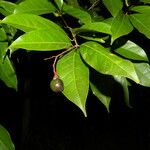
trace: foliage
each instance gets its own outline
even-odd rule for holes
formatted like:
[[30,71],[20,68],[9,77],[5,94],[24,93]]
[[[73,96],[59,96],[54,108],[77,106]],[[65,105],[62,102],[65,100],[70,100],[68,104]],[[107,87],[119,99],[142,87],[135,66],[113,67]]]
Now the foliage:
[[[11,57],[14,52],[20,49],[24,49],[28,51],[57,51],[58,54],[49,58],[45,58],[45,60],[54,59],[53,67],[54,77],[56,76],[62,80],[64,85],[64,89],[62,92],[67,98],[81,109],[86,117],[86,101],[89,90],[90,89],[97,98],[104,104],[108,111],[111,99],[111,92],[106,91],[113,89],[112,85],[102,78],[110,77],[109,82],[119,82],[123,88],[126,102],[129,106],[129,96],[128,85],[133,81],[144,86],[150,87],[150,67],[148,63],[148,58],[145,51],[138,45],[132,41],[129,40],[128,35],[131,34],[137,30],[140,34],[145,36],[145,39],[150,39],[150,8],[148,0],[142,0],[136,3],[128,0],[118,0],[114,1],[110,0],[89,0],[87,6],[83,5],[82,1],[72,0],[74,1],[52,0],[27,0],[16,3],[0,0],[0,12],[2,16],[0,23],[0,79],[10,88],[18,89],[17,75]],[[73,23],[69,22],[68,18],[72,18]],[[117,41],[122,40],[121,44]],[[94,75],[93,75],[95,71],[98,72]]]
[[13,144],[10,136],[6,129],[2,126],[0,124],[0,150],[15,150],[14,144]]

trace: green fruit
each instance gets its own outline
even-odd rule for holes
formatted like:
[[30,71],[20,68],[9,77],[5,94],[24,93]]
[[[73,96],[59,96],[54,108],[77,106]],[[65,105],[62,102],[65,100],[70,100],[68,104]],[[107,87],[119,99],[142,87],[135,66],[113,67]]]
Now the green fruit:
[[57,92],[62,92],[64,88],[64,85],[61,79],[57,78],[53,79],[50,83],[50,87],[52,91]]

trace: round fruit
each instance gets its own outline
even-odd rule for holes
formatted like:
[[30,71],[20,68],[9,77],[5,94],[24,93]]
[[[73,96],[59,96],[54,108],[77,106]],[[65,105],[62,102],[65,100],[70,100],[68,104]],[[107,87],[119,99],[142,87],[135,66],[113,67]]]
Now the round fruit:
[[57,92],[62,92],[64,88],[64,85],[61,79],[57,78],[54,78],[50,83],[50,87],[52,91]]

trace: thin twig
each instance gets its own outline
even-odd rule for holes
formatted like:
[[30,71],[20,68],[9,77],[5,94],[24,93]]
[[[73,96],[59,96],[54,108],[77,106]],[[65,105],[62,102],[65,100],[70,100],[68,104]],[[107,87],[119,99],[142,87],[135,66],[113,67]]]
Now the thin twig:
[[94,8],[98,3],[100,0],[95,1],[92,5],[92,6],[89,7],[88,10],[90,10]]

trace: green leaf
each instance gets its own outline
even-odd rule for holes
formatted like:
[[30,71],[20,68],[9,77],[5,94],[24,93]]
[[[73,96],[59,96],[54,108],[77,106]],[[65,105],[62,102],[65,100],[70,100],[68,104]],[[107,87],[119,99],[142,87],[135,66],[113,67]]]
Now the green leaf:
[[64,0],[54,0],[60,10],[61,10],[64,2],[62,1]]
[[103,22],[96,22],[92,23],[88,23],[80,27],[81,28],[77,28],[76,27],[75,32],[79,33],[80,32],[90,31],[94,31],[108,34],[111,34],[111,29],[110,31],[111,27],[111,26]]
[[143,33],[146,37],[150,39],[150,18],[149,20],[150,16],[149,14],[133,14],[129,16],[130,20],[134,26],[139,32]]
[[114,19],[112,23],[111,29],[112,33],[112,38],[113,40],[117,39],[117,38],[127,34],[131,32],[133,29],[133,27],[130,22],[127,14],[123,14],[121,11]]
[[[2,14],[5,16],[12,14],[16,6],[16,4],[6,1],[0,1],[0,7],[2,11]],[[1,11],[0,10],[0,12],[1,12]]]
[[115,52],[116,52],[121,55],[127,58],[135,60],[148,61],[148,58],[144,50],[136,44],[130,41],[127,41],[127,43],[121,47],[115,50]]
[[56,9],[55,8],[50,1],[46,0],[26,0],[22,2],[18,5],[17,6],[15,10],[14,9],[14,13],[29,13],[39,15],[51,13],[55,12]]
[[0,80],[4,81],[4,82],[8,87],[13,88],[17,90],[17,78],[15,72],[15,71],[11,62],[9,58],[6,56],[5,60],[4,57],[4,56],[6,52],[6,50],[8,46],[7,42],[0,42]]
[[139,80],[135,71],[135,69],[133,63],[127,60],[121,58],[115,55],[110,52],[105,48],[99,44],[95,42],[86,42],[80,46],[80,51],[83,58],[86,62],[88,64],[96,70],[101,73],[111,75],[117,75],[129,78],[133,80],[138,83],[139,81]]
[[0,41],[4,41],[7,40],[7,36],[3,28],[0,28]]
[[73,6],[74,7],[78,7],[76,8],[80,7],[78,1],[79,0],[67,0],[67,4]]
[[99,100],[103,103],[109,113],[109,107],[111,99],[112,98],[108,96],[103,94],[99,89],[99,87],[97,88],[94,84],[90,83],[90,86],[93,93]]
[[15,148],[10,136],[10,135],[6,129],[2,126],[0,124],[0,150],[15,150]]
[[124,98],[125,102],[128,107],[133,107],[130,105],[129,96],[128,83],[127,79],[124,77],[118,76],[114,76],[114,79],[122,86],[124,94]]
[[83,62],[78,52],[77,51],[73,51],[67,54],[58,61],[57,66],[58,76],[59,74],[60,80],[61,78],[64,84],[64,89],[63,94],[72,102],[80,108],[83,112],[86,117],[86,110],[85,105],[89,88],[89,71],[87,67]]
[[140,0],[140,2],[142,2],[150,4],[150,0]]
[[122,8],[123,6],[123,4],[121,0],[103,0],[103,2],[104,4],[111,14],[111,15],[115,17]]
[[63,29],[53,22],[49,20],[39,16],[32,14],[26,14],[20,13],[22,14],[14,14],[6,17],[0,22],[3,23],[7,24],[24,31],[25,32],[31,31],[37,29],[41,29],[54,28],[55,30],[59,30],[61,32],[66,33],[63,30]]
[[150,14],[150,6],[136,6],[134,7],[133,7],[129,10],[133,11],[146,14],[146,13],[149,14]]
[[136,63],[134,64],[136,72],[140,81],[139,85],[140,84],[144,86],[150,87],[150,68],[149,64],[145,63]]
[[81,9],[73,7],[74,6],[64,5],[63,6],[63,11],[71,16],[75,17],[75,18],[79,19],[79,21],[85,24],[87,23],[91,23],[91,17],[89,13]]
[[67,35],[61,32],[60,31],[53,28],[48,28],[50,29],[33,30],[35,31],[28,32],[18,38],[11,44],[9,48],[21,48],[29,50],[33,50],[44,51],[58,50],[70,47],[72,45],[70,41],[70,40]]
[[100,101],[106,108],[109,113],[109,108],[111,99],[112,91],[112,79],[111,77],[107,75],[103,75],[95,71],[91,70],[90,75],[90,85],[92,92]]
[[80,35],[78,35],[79,37],[92,41],[96,41],[101,43],[105,43],[105,39],[106,39],[110,38],[107,36],[102,38],[92,37]]

